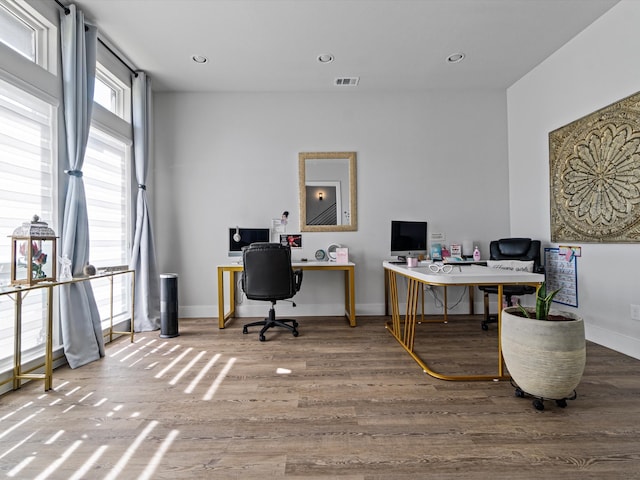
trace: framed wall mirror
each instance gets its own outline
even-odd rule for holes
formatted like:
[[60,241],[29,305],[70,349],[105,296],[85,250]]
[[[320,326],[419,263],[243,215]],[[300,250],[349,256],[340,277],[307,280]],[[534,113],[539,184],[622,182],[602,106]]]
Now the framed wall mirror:
[[300,231],[357,231],[356,162],[356,152],[301,152],[299,156],[299,187]]

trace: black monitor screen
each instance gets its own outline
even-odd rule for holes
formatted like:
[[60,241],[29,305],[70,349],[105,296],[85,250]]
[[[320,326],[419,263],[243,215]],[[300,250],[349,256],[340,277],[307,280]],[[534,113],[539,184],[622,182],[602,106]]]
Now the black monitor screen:
[[[259,242],[270,242],[270,228],[239,228],[229,228],[229,256],[242,256],[242,248],[248,246],[252,243]],[[233,238],[237,233],[241,237],[238,239]]]
[[428,254],[427,245],[427,222],[421,221],[392,221],[391,228],[391,255],[402,257],[424,255]]

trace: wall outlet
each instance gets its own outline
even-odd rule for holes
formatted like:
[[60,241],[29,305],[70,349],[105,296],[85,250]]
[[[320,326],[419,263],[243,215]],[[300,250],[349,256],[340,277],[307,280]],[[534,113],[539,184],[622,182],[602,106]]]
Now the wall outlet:
[[640,305],[636,304],[631,304],[630,307],[630,311],[631,319],[633,320],[640,321]]

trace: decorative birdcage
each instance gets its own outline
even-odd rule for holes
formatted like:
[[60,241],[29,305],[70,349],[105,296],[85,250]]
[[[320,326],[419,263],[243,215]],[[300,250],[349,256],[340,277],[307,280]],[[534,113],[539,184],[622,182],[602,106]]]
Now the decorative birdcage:
[[56,280],[57,251],[56,253],[57,239],[55,233],[46,222],[42,222],[36,214],[30,222],[24,222],[20,227],[16,228],[11,236],[12,261],[11,266],[11,284],[16,285],[33,285],[40,282]]

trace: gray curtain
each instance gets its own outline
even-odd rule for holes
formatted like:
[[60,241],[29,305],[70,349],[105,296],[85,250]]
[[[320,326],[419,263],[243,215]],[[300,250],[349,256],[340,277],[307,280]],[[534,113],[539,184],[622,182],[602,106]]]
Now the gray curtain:
[[[61,236],[61,256],[66,256],[72,260],[73,276],[82,276],[84,266],[89,260],[89,228],[82,169],[91,120],[95,77],[97,42],[97,29],[93,26],[84,24],[84,14],[73,5],[69,5],[70,14],[61,13],[61,32],[63,99],[63,109],[66,145],[66,155],[60,155],[60,165],[67,175],[67,186],[64,192],[64,206]],[[99,314],[90,282],[81,282],[60,287],[60,300],[61,326],[65,355],[71,368],[76,368],[104,356],[104,343]]]
[[134,322],[134,328],[135,332],[156,330],[160,328],[160,311],[159,276],[157,270],[154,240],[150,217],[146,188],[146,183],[150,154],[151,110],[151,81],[144,72],[138,72],[132,83],[134,155],[136,178],[138,185],[135,232],[131,255],[130,268],[135,270],[135,286],[136,296]]

